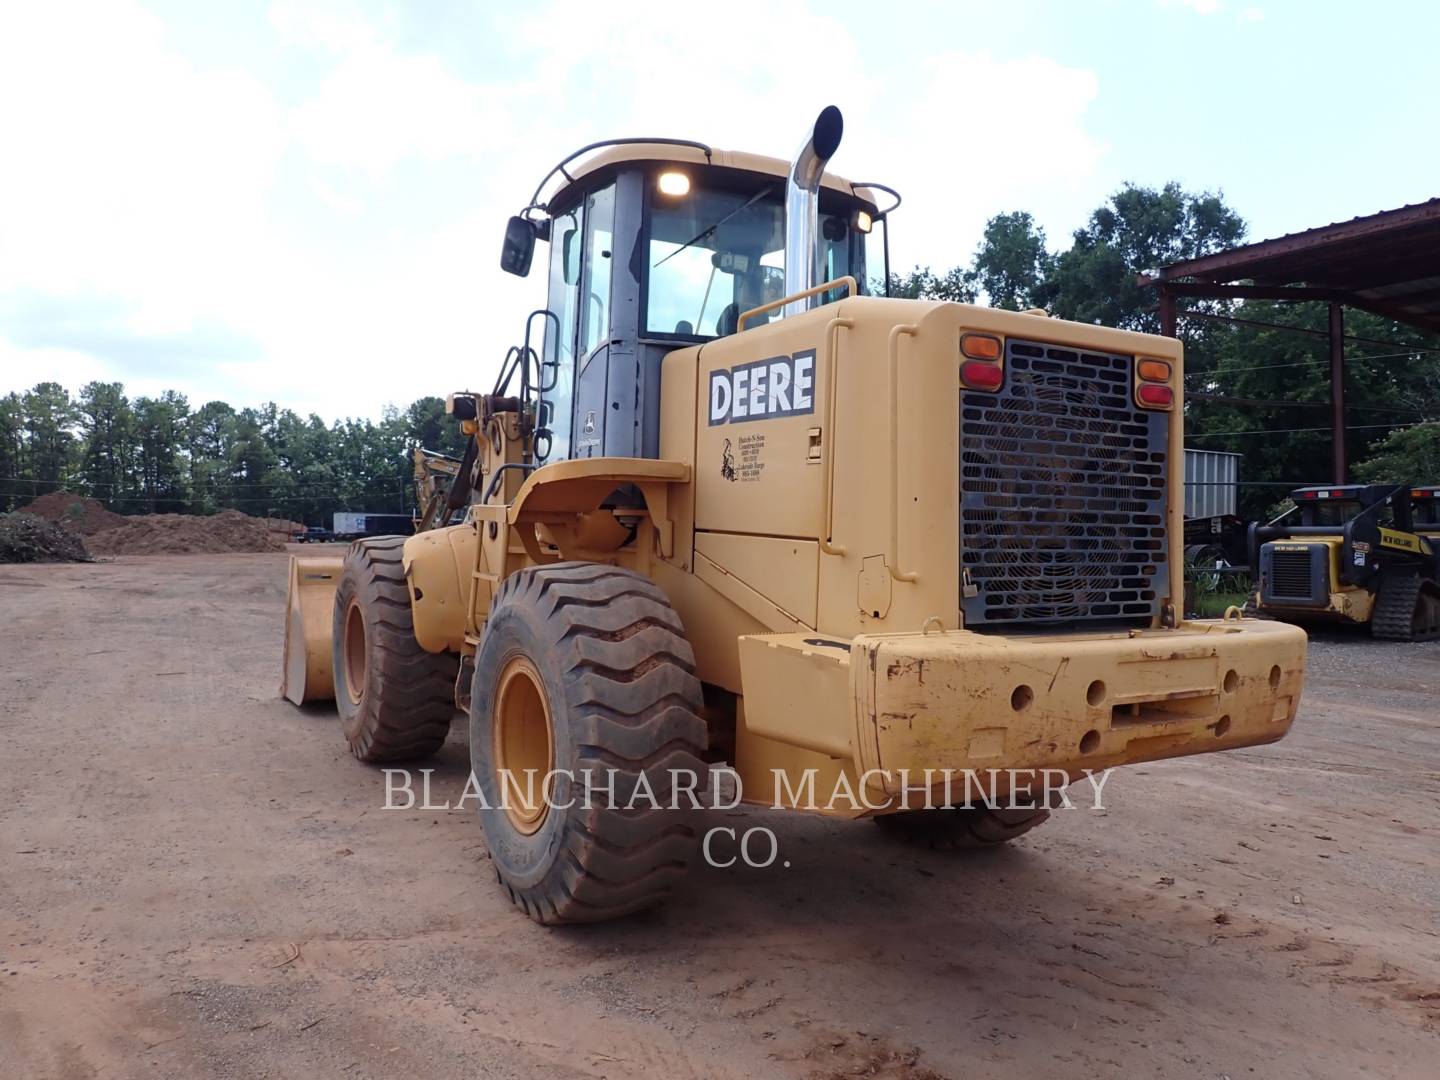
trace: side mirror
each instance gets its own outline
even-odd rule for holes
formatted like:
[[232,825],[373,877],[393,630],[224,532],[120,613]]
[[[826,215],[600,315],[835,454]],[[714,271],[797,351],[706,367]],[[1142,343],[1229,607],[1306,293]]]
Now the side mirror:
[[523,277],[527,276],[531,267],[536,237],[536,233],[532,223],[523,217],[513,216],[507,222],[500,263],[502,271]]

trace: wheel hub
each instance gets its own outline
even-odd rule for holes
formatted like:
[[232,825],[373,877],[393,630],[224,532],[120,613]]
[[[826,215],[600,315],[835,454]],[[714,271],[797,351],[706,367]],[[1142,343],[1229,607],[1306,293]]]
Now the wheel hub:
[[344,632],[343,647],[346,690],[352,704],[358,705],[363,695],[368,672],[368,653],[366,631],[362,610],[358,600],[352,600],[347,609]]
[[494,747],[495,779],[506,814],[516,830],[529,836],[540,829],[548,813],[546,778],[553,768],[554,754],[551,719],[540,673],[528,658],[517,654],[506,661],[499,678],[494,709]]

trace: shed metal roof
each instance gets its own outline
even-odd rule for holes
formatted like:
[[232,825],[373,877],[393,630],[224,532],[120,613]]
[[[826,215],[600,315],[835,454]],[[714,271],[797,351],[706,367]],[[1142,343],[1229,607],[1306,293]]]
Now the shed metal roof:
[[[1266,287],[1282,288],[1300,286],[1293,297],[1333,300],[1379,313],[1422,329],[1440,332],[1440,197],[1428,201],[1320,227],[1165,266],[1141,280],[1150,284],[1193,282],[1217,285],[1245,280],[1255,283],[1257,296]],[[1194,293],[1203,293],[1203,286],[1192,286]]]

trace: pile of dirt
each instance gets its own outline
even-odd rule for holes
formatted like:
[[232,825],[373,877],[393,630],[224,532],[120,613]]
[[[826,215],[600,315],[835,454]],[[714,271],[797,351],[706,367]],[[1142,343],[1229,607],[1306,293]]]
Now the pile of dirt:
[[27,512],[0,514],[0,563],[67,562],[91,561],[85,545],[78,535],[66,526]]
[[100,501],[66,492],[52,492],[38,497],[22,508],[22,512],[54,522],[60,523],[75,533],[86,536],[124,524],[127,519],[121,515],[108,510]]
[[55,492],[35,498],[21,512],[62,526],[71,533],[86,537],[84,546],[99,554],[133,554],[271,552],[282,551],[293,533],[303,531],[303,524],[285,519],[252,517],[235,510],[225,510],[212,516],[169,514],[125,516],[109,510],[97,500],[65,492]]
[[91,551],[102,554],[173,554],[251,552],[280,552],[285,550],[286,535],[269,527],[264,519],[253,518],[236,510],[224,510],[212,516],[165,514],[120,518],[121,524],[98,532],[87,539]]

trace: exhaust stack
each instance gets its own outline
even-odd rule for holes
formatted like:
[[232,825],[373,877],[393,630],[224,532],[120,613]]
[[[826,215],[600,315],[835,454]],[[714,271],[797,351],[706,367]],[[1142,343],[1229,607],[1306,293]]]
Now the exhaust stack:
[[[818,116],[809,135],[793,161],[787,181],[785,227],[785,294],[790,295],[807,290],[820,283],[817,276],[818,193],[825,166],[838,148],[843,132],[843,121],[840,109],[829,105]],[[815,305],[816,297],[786,304],[785,315],[798,314]]]

